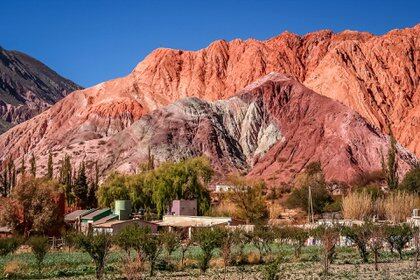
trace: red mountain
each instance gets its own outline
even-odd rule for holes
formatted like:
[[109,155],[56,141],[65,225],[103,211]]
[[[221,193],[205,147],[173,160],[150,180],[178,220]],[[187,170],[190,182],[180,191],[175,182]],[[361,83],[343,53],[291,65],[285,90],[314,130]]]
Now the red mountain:
[[[330,31],[320,31],[302,36],[286,33],[265,41],[248,40],[218,41],[206,48],[195,52],[166,49],[157,49],[137,66],[131,74],[126,77],[103,83],[91,88],[74,92],[43,113],[0,136],[0,158],[4,159],[9,156],[19,157],[32,151],[40,157],[52,150],[58,155],[68,152],[78,159],[90,158],[90,154],[95,155],[95,146],[102,146],[149,112],[187,96],[195,96],[208,101],[223,99],[236,94],[241,88],[273,71],[285,73],[314,91],[339,101],[362,115],[372,127],[378,127],[381,132],[390,124],[398,140],[418,156],[420,149],[417,136],[420,130],[419,119],[419,52],[420,24],[412,28],[392,31],[380,37],[366,33],[347,31],[335,34]],[[264,159],[260,159],[252,171],[264,176],[264,170],[273,170],[284,165],[269,163],[268,151]],[[299,171],[304,161],[288,168],[291,173]],[[288,149],[296,149],[297,141],[289,143]],[[331,152],[319,151],[313,153],[320,157],[322,153],[328,156]],[[376,162],[366,161],[367,165],[376,166]],[[307,149],[316,149],[316,146],[307,146]],[[246,168],[250,168],[248,156]],[[121,160],[128,155],[120,154]],[[353,149],[348,153],[357,153]]]

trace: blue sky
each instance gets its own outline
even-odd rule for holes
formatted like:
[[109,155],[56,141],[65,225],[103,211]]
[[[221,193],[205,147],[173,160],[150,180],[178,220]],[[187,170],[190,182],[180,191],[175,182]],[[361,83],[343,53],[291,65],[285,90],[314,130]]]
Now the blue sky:
[[265,39],[276,35],[286,30],[300,34],[322,29],[331,29],[338,32],[347,29],[366,31],[381,35],[394,28],[410,27],[420,22],[420,1],[254,1],[129,1],[89,1],[75,0],[69,1],[25,0],[0,0],[0,45],[4,48],[22,51],[40,60],[62,75],[86,87],[110,79],[127,75],[146,55],[156,48],[165,47],[195,50],[202,48],[217,39],[250,38]]

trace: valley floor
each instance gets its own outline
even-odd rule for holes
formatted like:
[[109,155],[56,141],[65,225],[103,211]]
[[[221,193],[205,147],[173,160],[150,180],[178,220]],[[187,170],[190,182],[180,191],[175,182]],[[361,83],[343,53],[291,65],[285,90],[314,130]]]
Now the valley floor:
[[[285,255],[283,261],[280,265],[279,279],[384,279],[409,280],[420,279],[420,268],[414,271],[411,252],[405,252],[403,260],[399,260],[397,256],[388,252],[382,253],[379,271],[374,271],[374,263],[362,264],[355,248],[339,248],[336,258],[330,269],[330,274],[325,277],[322,273],[322,267],[319,257],[319,247],[305,247],[299,260],[293,259],[292,248],[285,246],[277,246],[273,251],[273,255],[281,252]],[[212,267],[203,275],[196,266],[194,259],[198,252],[197,248],[191,248],[187,255],[186,261],[187,267],[184,271],[177,271],[157,270],[155,277],[148,277],[145,271],[143,279],[178,279],[182,280],[193,279],[242,279],[246,280],[257,279],[264,279],[264,265],[253,264],[227,267],[226,272],[223,267],[221,258],[216,255],[212,261]],[[49,253],[45,261],[42,279],[62,279],[71,280],[75,279],[94,280],[94,265],[87,254],[76,251],[68,252],[62,251]],[[23,251],[12,256],[0,258],[0,279],[39,279],[36,271],[35,260],[32,254]],[[105,279],[124,279],[120,273],[120,268],[122,252],[118,251],[113,251],[108,260]],[[255,248],[248,248],[248,258],[249,262],[255,261]],[[173,262],[179,262],[179,251],[173,254]]]

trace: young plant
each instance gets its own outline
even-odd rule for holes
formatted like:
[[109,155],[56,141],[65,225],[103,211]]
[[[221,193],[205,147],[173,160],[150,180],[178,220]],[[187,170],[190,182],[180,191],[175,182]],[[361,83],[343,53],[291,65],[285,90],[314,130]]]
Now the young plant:
[[385,238],[388,243],[392,252],[393,248],[394,249],[398,252],[400,260],[402,260],[402,252],[404,248],[408,243],[411,239],[413,237],[412,230],[407,224],[403,224],[401,225],[390,225],[385,227],[384,230]]
[[99,234],[95,235],[91,234],[87,235],[80,234],[76,236],[75,241],[78,247],[82,249],[90,255],[94,262],[96,267],[95,272],[96,270],[96,279],[100,280],[103,276],[106,263],[106,259],[109,253],[112,243],[112,237],[107,234]]
[[367,263],[369,254],[368,249],[367,251],[368,242],[370,238],[372,230],[371,228],[372,228],[371,224],[367,223],[366,223],[362,225],[355,225],[347,227],[343,227],[341,232],[343,236],[344,236],[351,240],[357,247],[361,258],[364,263]]
[[188,239],[180,242],[181,260],[181,270],[185,269],[184,268],[184,265],[185,255],[188,250],[190,247],[192,243],[192,240],[190,239]]
[[182,239],[180,234],[176,232],[172,231],[168,231],[161,234],[163,245],[168,255],[169,258],[175,250],[180,246],[181,240]]
[[314,236],[315,236],[320,239],[320,240],[322,244],[322,259],[324,270],[324,274],[327,275],[329,271],[329,267],[333,260],[335,253],[335,248],[337,243],[339,239],[339,229],[336,227],[327,227],[321,226],[314,230]]
[[223,235],[221,248],[222,250],[222,255],[224,263],[224,272],[226,273],[227,266],[231,265],[233,261],[233,255],[232,257],[233,249],[234,247],[240,243],[241,243],[241,237],[242,233],[240,230],[236,230],[222,229],[222,233]]
[[18,237],[10,237],[6,238],[0,238],[0,256],[5,256],[9,254],[12,254],[18,249],[22,242],[20,238]]
[[31,248],[34,255],[35,255],[37,268],[38,270],[38,274],[41,275],[43,262],[48,251],[49,251],[50,247],[48,238],[43,236],[34,236],[29,239],[29,245]]
[[196,244],[200,247],[201,253],[198,258],[200,269],[204,274],[209,267],[209,263],[212,257],[213,252],[215,248],[220,248],[222,244],[223,235],[222,231],[218,228],[202,228],[194,232],[193,239]]
[[294,249],[294,255],[297,260],[300,257],[302,248],[305,244],[306,240],[308,239],[309,235],[308,231],[302,228],[296,227],[280,227],[275,230],[277,236],[280,240],[284,240],[291,243]]
[[275,240],[274,232],[268,227],[257,226],[252,233],[249,233],[251,242],[258,250],[259,252],[259,262],[261,263],[263,262],[263,258],[267,253],[271,252],[271,246],[270,248],[271,243]]
[[374,256],[375,271],[379,271],[378,264],[380,251],[383,247],[384,237],[385,237],[384,228],[381,226],[373,226],[372,229],[371,233],[371,237],[368,244]]

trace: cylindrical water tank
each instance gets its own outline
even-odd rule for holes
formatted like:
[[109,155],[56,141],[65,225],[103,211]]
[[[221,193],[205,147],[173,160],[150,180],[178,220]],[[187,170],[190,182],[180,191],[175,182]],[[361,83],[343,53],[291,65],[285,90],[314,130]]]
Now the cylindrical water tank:
[[119,220],[128,220],[130,217],[132,209],[131,208],[131,201],[129,200],[116,200],[115,203],[115,209],[114,207],[115,214],[119,216]]

